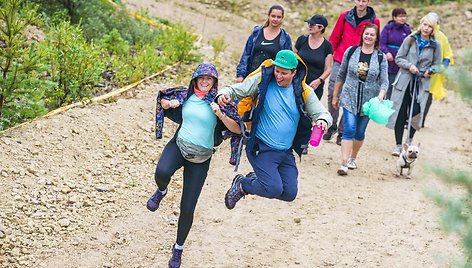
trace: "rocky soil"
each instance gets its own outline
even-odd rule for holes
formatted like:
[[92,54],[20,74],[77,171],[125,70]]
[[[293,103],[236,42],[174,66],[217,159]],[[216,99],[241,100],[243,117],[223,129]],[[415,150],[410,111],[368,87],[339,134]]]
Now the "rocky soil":
[[[228,161],[229,147],[227,143],[220,147],[213,159],[209,175],[197,208],[194,224],[184,251],[183,267],[445,267],[461,254],[459,238],[442,232],[438,220],[439,210],[424,193],[432,189],[444,192],[460,193],[462,189],[444,187],[425,167],[438,165],[472,172],[472,111],[451,91],[447,100],[433,104],[426,128],[417,133],[416,141],[421,143],[421,155],[411,181],[393,176],[396,159],[389,154],[394,142],[393,131],[370,122],[365,145],[359,157],[359,169],[351,172],[347,177],[339,177],[336,173],[341,148],[332,142],[323,142],[320,147],[311,149],[299,162],[299,197],[293,202],[287,203],[250,196],[243,200],[231,212],[224,207],[223,197],[234,175]],[[177,173],[159,210],[152,214],[145,209],[145,202],[155,189],[153,172],[163,147],[177,126],[166,121],[163,140],[155,140],[153,131],[154,97],[159,88],[175,85],[174,74],[189,71],[178,67],[167,75],[141,85],[115,101],[71,110],[57,116],[39,120],[0,136],[0,263],[0,267],[165,267],[175,238],[183,173]],[[197,28],[205,23],[204,38],[200,48],[208,61],[212,56],[208,40],[223,33],[230,46],[220,58],[221,85],[231,83],[234,76],[234,51],[240,51],[255,21],[222,11],[217,15],[211,15],[206,5],[191,1],[129,1],[124,1],[130,9],[148,8],[151,15],[187,22]],[[251,170],[245,157],[239,171],[245,173]],[[263,14],[269,4],[261,1]]]

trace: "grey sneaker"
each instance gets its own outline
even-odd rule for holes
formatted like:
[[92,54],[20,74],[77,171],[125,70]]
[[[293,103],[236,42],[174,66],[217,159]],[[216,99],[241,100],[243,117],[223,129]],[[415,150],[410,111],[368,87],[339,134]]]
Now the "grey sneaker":
[[347,165],[343,164],[342,163],[337,171],[338,175],[342,175],[343,176],[348,174],[348,169]]
[[351,157],[347,163],[348,170],[349,169],[357,169],[357,164],[355,159],[352,158]]
[[402,146],[400,145],[396,145],[393,150],[392,153],[393,156],[400,156],[402,148]]
[[245,196],[241,188],[241,181],[246,177],[238,173],[235,177],[230,188],[227,192],[225,196],[225,204],[228,209],[233,209],[238,201],[243,197]]

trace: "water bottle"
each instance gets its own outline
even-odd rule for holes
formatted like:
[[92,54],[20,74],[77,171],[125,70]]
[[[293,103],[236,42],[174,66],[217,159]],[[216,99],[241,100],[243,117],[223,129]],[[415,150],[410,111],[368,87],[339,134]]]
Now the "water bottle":
[[312,131],[309,142],[310,144],[311,145],[315,147],[319,145],[322,137],[323,135],[323,131],[321,127],[322,126],[314,125],[312,129]]

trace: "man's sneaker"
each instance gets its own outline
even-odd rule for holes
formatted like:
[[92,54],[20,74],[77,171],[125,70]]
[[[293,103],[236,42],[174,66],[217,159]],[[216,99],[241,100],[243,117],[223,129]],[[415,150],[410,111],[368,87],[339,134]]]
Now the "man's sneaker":
[[337,137],[336,142],[337,145],[341,145],[342,137],[342,133],[339,133]]
[[162,194],[160,190],[158,188],[155,193],[151,196],[147,202],[147,209],[153,212],[157,210],[159,207],[160,203],[165,196],[167,194]]
[[348,169],[355,169],[357,168],[357,164],[355,159],[350,158],[348,162],[347,161],[347,165]]
[[402,146],[400,145],[396,145],[393,150],[392,153],[393,156],[400,156],[402,148]]
[[172,256],[168,263],[168,267],[171,268],[179,268],[181,265],[181,259],[183,251],[184,250],[175,249],[175,246],[173,246],[172,249]]
[[245,196],[241,188],[241,181],[246,177],[242,176],[244,175],[238,174],[233,180],[232,184],[230,188],[227,192],[225,196],[225,204],[228,209],[233,209],[238,201],[243,197]]
[[327,132],[324,134],[322,138],[324,139],[322,140],[331,140],[332,136],[336,131],[335,129],[329,128]]
[[348,174],[348,169],[347,165],[343,164],[342,163],[337,171],[338,175],[343,175],[343,176]]

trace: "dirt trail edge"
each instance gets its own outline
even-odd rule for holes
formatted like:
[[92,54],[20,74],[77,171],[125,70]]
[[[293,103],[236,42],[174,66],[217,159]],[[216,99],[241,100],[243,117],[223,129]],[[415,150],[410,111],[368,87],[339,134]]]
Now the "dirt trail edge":
[[[358,159],[359,168],[343,178],[336,174],[341,148],[334,143],[323,141],[319,147],[313,148],[299,162],[299,194],[296,200],[290,203],[249,196],[239,202],[234,210],[227,210],[222,201],[234,175],[228,162],[229,146],[227,142],[216,151],[195,215],[194,224],[185,246],[182,267],[443,267],[460,254],[458,237],[445,235],[439,228],[438,209],[424,194],[429,189],[449,190],[423,168],[428,164],[472,170],[472,142],[471,111],[452,92],[446,101],[433,103],[426,127],[417,133],[415,142],[421,142],[420,158],[411,180],[394,177],[396,158],[390,155],[394,140],[393,131],[371,122],[368,128],[365,145]],[[163,147],[177,126],[166,120],[163,139],[156,140],[153,133],[154,99],[157,90],[171,84],[163,84],[157,79],[140,86],[116,102],[74,109],[57,116],[37,121],[0,137],[0,267],[166,267],[175,235],[179,208],[182,173],[177,173],[159,210],[154,213],[148,212],[144,204],[155,188],[153,177],[154,169]],[[177,5],[173,2],[135,1],[141,4],[128,4],[131,9],[148,8],[151,15],[168,12],[169,19],[176,16],[171,12],[180,12],[182,17],[199,24],[203,6]],[[241,50],[254,22],[245,21],[236,28],[232,22],[219,22],[212,16],[206,20],[207,31],[224,34],[228,43]],[[221,85],[231,84],[234,74],[222,74]],[[245,173],[251,170],[244,156],[239,171]],[[234,66],[226,66],[234,72]]]

